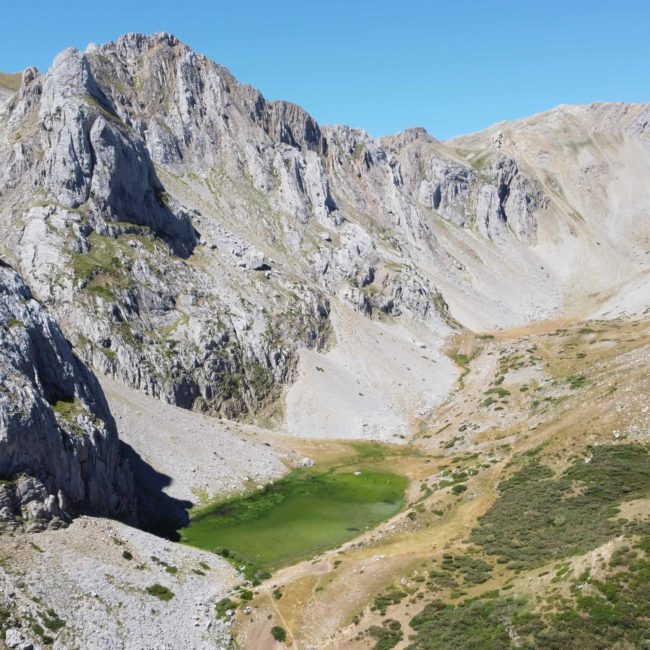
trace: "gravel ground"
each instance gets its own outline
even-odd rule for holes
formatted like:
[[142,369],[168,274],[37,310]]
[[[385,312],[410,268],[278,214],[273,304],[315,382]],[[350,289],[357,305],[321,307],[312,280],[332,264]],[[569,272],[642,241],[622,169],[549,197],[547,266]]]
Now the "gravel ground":
[[458,373],[452,361],[441,352],[447,330],[433,331],[420,324],[394,324],[372,321],[338,304],[331,313],[336,344],[331,350],[321,353],[311,350],[301,350],[296,380],[286,391],[286,421],[287,433],[298,438],[351,439],[368,439],[397,442],[410,433],[414,419],[435,407],[452,388]]
[[[12,557],[0,570],[0,597],[6,605],[16,605],[22,626],[9,631],[8,640],[21,636],[36,646],[42,643],[30,624],[30,617],[44,628],[42,612],[53,611],[67,624],[55,632],[44,629],[45,634],[55,637],[54,648],[69,650],[176,650],[180,648],[204,649],[227,648],[230,637],[228,624],[216,619],[214,606],[240,579],[236,571],[221,558],[199,550],[172,543],[113,521],[81,517],[65,530],[49,531],[35,535],[21,534],[0,536],[0,547],[3,557]],[[165,602],[145,590],[155,584],[166,586],[175,596]]]
[[106,377],[99,376],[101,383],[116,421],[120,439],[127,443],[153,468],[172,479],[164,491],[174,498],[196,502],[198,498],[210,497],[238,492],[256,485],[262,485],[286,473],[287,469],[282,460],[288,458],[285,452],[275,450],[267,440],[273,440],[274,434],[265,430],[207,416],[175,407],[128,388]]

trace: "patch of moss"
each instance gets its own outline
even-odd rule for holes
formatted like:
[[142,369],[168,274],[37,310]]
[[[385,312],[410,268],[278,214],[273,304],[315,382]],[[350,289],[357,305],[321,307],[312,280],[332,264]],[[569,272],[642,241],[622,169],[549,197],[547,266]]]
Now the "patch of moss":
[[97,109],[107,121],[122,128],[127,128],[127,126],[122,119],[105,105],[101,103],[94,97],[90,95],[85,95],[84,99],[87,104]]
[[25,328],[25,324],[21,321],[17,319],[13,318],[9,318],[6,322],[6,326],[10,329],[13,328],[19,328],[17,327]]

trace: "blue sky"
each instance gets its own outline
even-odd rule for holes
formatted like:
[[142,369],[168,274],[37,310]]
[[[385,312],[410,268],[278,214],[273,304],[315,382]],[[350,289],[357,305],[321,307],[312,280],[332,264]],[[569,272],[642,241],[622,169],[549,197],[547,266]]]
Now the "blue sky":
[[592,101],[650,101],[650,2],[634,0],[489,0],[450,0],[446,2],[417,0],[332,0],[325,2],[282,0],[274,2],[258,0],[112,0],[106,3],[89,0],[7,0],[1,14],[4,27],[0,41],[0,71],[15,71],[32,64],[45,70],[57,52],[69,45],[84,48],[88,42],[112,40],[126,31],[170,31],[197,50],[229,68],[238,79],[258,87],[268,98],[283,98],[304,106],[320,123],[346,123],[379,136],[413,126],[424,126],[439,139],[477,130],[497,121],[525,116],[562,103],[584,103]]

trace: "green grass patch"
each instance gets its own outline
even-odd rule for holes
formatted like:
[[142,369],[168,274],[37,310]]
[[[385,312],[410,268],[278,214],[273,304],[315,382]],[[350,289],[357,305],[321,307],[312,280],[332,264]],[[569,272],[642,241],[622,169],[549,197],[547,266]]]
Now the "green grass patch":
[[[149,252],[153,251],[153,242],[146,236],[148,229],[140,227],[141,234],[129,234],[116,237],[103,236],[93,232],[88,238],[91,245],[90,251],[72,255],[72,268],[76,278],[83,281],[85,290],[90,293],[108,300],[114,299],[116,292],[128,289],[130,285],[130,270],[135,254],[129,243],[130,240],[138,240]],[[124,224],[131,229],[139,227],[129,224]]]
[[124,128],[128,128],[118,115],[113,112],[107,106],[100,102],[94,97],[90,95],[85,95],[84,99],[87,104],[97,109],[103,116],[106,120],[117,126]]
[[583,375],[572,375],[566,379],[571,389],[576,390],[583,387],[587,383],[587,378]]
[[25,324],[21,321],[17,319],[13,318],[9,318],[6,322],[6,325],[9,329],[14,328],[25,328]]
[[51,405],[56,415],[68,422],[76,420],[77,416],[81,414],[86,413],[86,409],[80,401],[75,399],[61,399],[63,400],[58,400]]
[[40,613],[41,618],[43,626],[52,632],[56,632],[66,626],[66,622],[60,618],[56,612],[52,609],[48,609],[46,613]]
[[499,387],[495,388],[491,388],[484,393],[487,395],[494,394],[498,395],[498,397],[502,398],[511,394],[507,389]]

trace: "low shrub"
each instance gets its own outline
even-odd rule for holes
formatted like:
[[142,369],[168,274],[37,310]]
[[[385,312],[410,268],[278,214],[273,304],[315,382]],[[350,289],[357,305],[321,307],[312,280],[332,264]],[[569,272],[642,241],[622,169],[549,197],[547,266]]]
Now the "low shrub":
[[158,583],[156,583],[146,588],[146,592],[150,595],[158,598],[163,601],[170,601],[175,595],[171,590],[164,586]]
[[286,641],[287,635],[285,629],[280,626],[275,625],[271,629],[271,634],[275,640],[282,643]]

